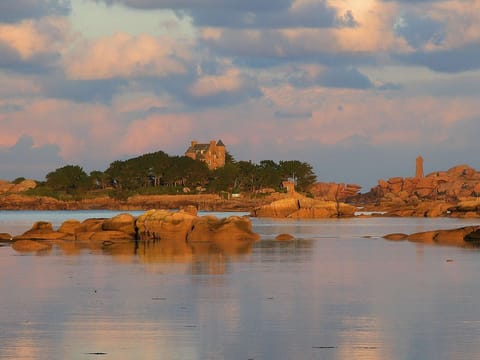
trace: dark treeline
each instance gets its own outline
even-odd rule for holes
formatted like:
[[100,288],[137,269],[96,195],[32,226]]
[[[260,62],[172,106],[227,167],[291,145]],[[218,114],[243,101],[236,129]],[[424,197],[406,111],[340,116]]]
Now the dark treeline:
[[114,197],[124,197],[136,194],[160,194],[197,193],[203,192],[214,193],[226,192],[231,193],[249,192],[254,193],[261,189],[270,188],[278,191],[282,189],[282,182],[293,178],[296,182],[298,191],[307,191],[308,187],[316,181],[316,177],[310,164],[296,160],[276,162],[272,160],[264,160],[256,164],[249,161],[237,161],[227,152],[225,167],[210,171],[204,162],[183,156],[170,156],[162,151],[158,151],[122,161],[118,160],[111,163],[105,171],[92,171],[89,175],[79,165],[68,165],[46,174],[46,181],[40,184],[33,192],[40,195],[48,195],[58,197],[62,195],[80,198],[89,193],[98,193],[103,191]]

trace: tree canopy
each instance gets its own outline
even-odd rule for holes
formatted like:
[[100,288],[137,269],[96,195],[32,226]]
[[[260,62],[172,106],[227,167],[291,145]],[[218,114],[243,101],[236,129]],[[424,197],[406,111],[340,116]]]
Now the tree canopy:
[[81,192],[85,189],[89,187],[89,177],[80,166],[76,165],[68,165],[47,174],[46,177],[46,185],[56,191],[66,192],[71,195],[77,194]]
[[120,193],[176,193],[184,191],[208,191],[214,193],[225,191],[230,193],[243,192],[255,192],[261,189],[268,188],[278,191],[282,189],[282,183],[287,180],[295,181],[297,190],[304,193],[316,181],[316,177],[310,164],[296,160],[292,160],[276,162],[272,160],[262,160],[257,164],[250,161],[236,161],[231,154],[227,153],[225,166],[214,170],[209,170],[204,162],[183,156],[170,156],[161,150],[125,160],[117,160],[111,163],[105,171],[92,171],[88,176],[79,165],[68,165],[47,174],[45,185],[52,190],[74,195],[86,190],[101,189],[110,189]]

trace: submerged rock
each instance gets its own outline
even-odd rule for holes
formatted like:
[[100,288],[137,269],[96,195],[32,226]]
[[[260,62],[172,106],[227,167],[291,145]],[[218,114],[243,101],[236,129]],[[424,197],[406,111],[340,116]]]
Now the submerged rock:
[[49,222],[40,221],[33,224],[32,228],[23,234],[19,236],[14,236],[14,241],[25,240],[52,240],[64,238],[64,234],[53,230],[52,224]]
[[408,236],[407,234],[401,233],[391,233],[393,234],[388,234],[382,237],[388,240],[399,241],[406,240]]
[[250,220],[247,217],[231,216],[227,218],[221,219],[211,216],[205,216],[196,219],[193,223],[191,229],[187,235],[187,242],[200,242],[209,241],[217,243],[225,241],[233,242],[242,241],[255,241],[259,239],[259,235],[253,232]]
[[12,245],[12,247],[15,251],[22,252],[32,252],[45,251],[51,249],[52,245],[49,243],[30,240],[17,240],[19,241],[15,241]]
[[468,226],[455,229],[441,230],[437,230],[414,233],[409,235],[401,234],[392,234],[386,235],[383,237],[390,240],[394,240],[398,239],[401,240],[405,239],[409,241],[429,244],[433,244],[454,246],[467,247],[476,247],[480,246],[480,226]]
[[296,238],[292,235],[283,233],[276,236],[275,239],[279,241],[291,241],[295,239]]
[[12,235],[11,235],[7,233],[0,233],[0,242],[9,242],[13,240]]

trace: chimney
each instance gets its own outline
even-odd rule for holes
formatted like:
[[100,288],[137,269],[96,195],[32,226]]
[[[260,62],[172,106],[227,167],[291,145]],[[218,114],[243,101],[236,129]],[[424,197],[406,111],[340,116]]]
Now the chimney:
[[194,147],[196,145],[197,145],[198,142],[196,140],[192,140],[191,142],[191,146]]

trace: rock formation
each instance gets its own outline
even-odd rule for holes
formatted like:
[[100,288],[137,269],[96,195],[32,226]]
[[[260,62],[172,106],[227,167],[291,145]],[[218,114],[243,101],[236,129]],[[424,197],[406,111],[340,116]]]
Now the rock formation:
[[325,200],[330,201],[340,201],[345,202],[348,198],[353,197],[358,195],[361,189],[361,186],[355,184],[333,183],[318,182],[309,187],[309,192],[317,199]]
[[45,196],[29,196],[22,194],[5,193],[0,195],[0,209],[7,210],[73,210],[104,209],[128,211],[135,210],[143,210],[155,208],[160,209],[176,209],[183,208],[187,206],[193,206],[198,209],[208,211],[249,211],[255,207],[279,198],[279,194],[272,194],[255,198],[244,198],[226,199],[216,194],[180,195],[146,195],[132,196],[125,200],[114,199],[106,196],[85,199],[77,201],[72,200],[64,201],[58,200],[54,198]]
[[327,218],[350,217],[355,215],[356,207],[340,202],[319,200],[298,196],[278,200],[266,205],[255,208],[250,215],[257,217],[288,218],[301,219]]
[[445,171],[440,171],[432,173],[424,177],[406,178],[397,177],[388,179],[387,181],[380,180],[377,187],[373,189],[380,198],[388,194],[392,194],[404,201],[412,200],[411,198],[415,196],[414,202],[420,199],[439,200],[446,200],[455,201],[467,197],[475,197],[480,196],[480,173],[467,165],[460,165]]
[[35,181],[31,180],[24,180],[18,183],[12,183],[4,180],[0,180],[0,194],[7,193],[20,193],[36,187],[37,185]]
[[284,233],[277,235],[275,238],[275,240],[280,241],[290,241],[295,240],[295,237],[293,235],[285,233]]
[[3,242],[8,242],[12,241],[12,236],[10,234],[6,233],[0,233],[0,243]]
[[252,231],[251,223],[248,217],[231,216],[224,219],[219,219],[213,216],[206,216],[200,217],[192,213],[193,209],[189,208],[184,211],[172,212],[165,210],[151,210],[136,218],[129,214],[120,214],[110,219],[96,218],[87,219],[81,222],[74,220],[67,220],[57,230],[53,229],[52,224],[48,222],[36,222],[31,229],[22,234],[13,238],[13,243],[18,251],[34,251],[46,249],[45,244],[59,244],[63,247],[68,247],[68,243],[84,244],[88,248],[100,249],[110,247],[114,244],[137,241],[159,241],[168,243],[170,248],[185,248],[190,244],[197,243],[214,244],[220,248],[233,249],[244,246],[259,239],[259,235]]
[[409,235],[397,233],[385,235],[384,238],[390,240],[407,240],[413,242],[417,242],[429,244],[447,245],[451,246],[470,247],[480,247],[480,226],[469,226],[460,228],[445,230],[438,230],[415,233]]
[[416,176],[404,178],[400,177],[393,177],[386,180],[379,180],[377,185],[368,193],[360,196],[357,200],[361,203],[361,198],[370,200],[374,199],[376,209],[385,211],[389,216],[444,216],[475,217],[480,216],[480,208],[477,203],[477,199],[480,195],[480,173],[467,165],[460,165],[445,171],[434,172],[422,177],[422,170],[420,166],[423,161],[417,161]]

